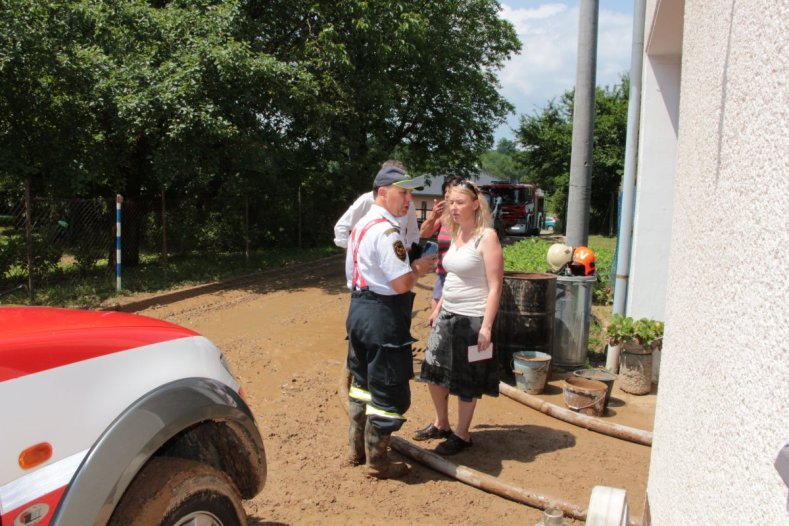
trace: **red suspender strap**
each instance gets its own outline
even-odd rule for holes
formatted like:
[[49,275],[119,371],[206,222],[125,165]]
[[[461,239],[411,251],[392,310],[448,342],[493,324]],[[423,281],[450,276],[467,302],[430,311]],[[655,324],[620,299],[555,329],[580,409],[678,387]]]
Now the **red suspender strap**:
[[359,234],[358,239],[354,240],[354,237],[357,231],[355,227],[351,234],[351,241],[353,244],[353,250],[352,254],[353,260],[353,266],[352,288],[356,288],[358,283],[358,289],[364,289],[367,287],[367,283],[361,275],[359,271],[357,256],[362,239],[370,228],[375,225],[382,222],[389,221],[385,218],[382,217],[371,221],[364,226]]

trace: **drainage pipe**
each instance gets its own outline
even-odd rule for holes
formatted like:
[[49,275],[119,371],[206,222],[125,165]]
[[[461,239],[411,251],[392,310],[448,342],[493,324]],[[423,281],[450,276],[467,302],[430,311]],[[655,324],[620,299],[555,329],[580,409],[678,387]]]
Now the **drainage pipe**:
[[561,509],[565,517],[570,517],[577,520],[586,521],[587,510],[575,504],[559,499],[538,494],[517,486],[501,481],[494,477],[462,465],[457,465],[398,436],[393,435],[389,443],[396,451],[421,463],[445,475],[449,476],[474,487],[538,509],[556,508]]
[[603,434],[651,447],[653,433],[651,432],[618,424],[605,422],[597,418],[578,413],[572,411],[547,402],[537,397],[519,390],[501,381],[499,387],[500,393],[531,408],[553,417],[580,427]]
[[[469,485],[493,494],[543,510],[553,507],[561,509],[564,515],[585,522],[587,510],[575,504],[559,499],[538,494],[511,484],[501,481],[496,478],[465,466],[455,464],[400,437],[393,435],[390,440],[391,447],[398,452],[439,472]],[[341,406],[347,413],[348,407],[348,393],[351,381],[351,375],[347,368],[343,366],[339,379],[338,388],[338,393]]]
[[[632,241],[637,155],[639,136],[644,45],[646,0],[634,0],[634,12],[631,49],[630,84],[628,106],[628,114],[622,192],[621,214],[617,238],[616,269],[612,314],[624,314],[628,282]],[[606,362],[606,368],[614,372],[618,372],[619,362],[619,346],[609,347]]]

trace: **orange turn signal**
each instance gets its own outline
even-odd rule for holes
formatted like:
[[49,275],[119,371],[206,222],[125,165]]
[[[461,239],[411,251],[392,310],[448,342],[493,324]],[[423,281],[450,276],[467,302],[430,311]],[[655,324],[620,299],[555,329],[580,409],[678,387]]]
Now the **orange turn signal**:
[[53,450],[52,445],[47,442],[41,442],[43,443],[36,444],[27,448],[20,453],[18,462],[22,469],[30,469],[46,462],[52,457]]

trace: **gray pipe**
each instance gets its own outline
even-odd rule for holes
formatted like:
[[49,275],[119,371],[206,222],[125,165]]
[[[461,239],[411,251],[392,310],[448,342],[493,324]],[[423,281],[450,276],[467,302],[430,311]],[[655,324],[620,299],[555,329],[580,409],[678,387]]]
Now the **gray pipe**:
[[[624,172],[622,182],[622,204],[618,236],[617,261],[612,314],[624,314],[629,276],[630,258],[632,241],[637,155],[640,123],[641,89],[643,67],[645,18],[645,0],[634,0],[634,21],[633,19],[628,116],[625,155]],[[609,348],[606,365],[609,370],[618,371],[619,349]]]
[[570,175],[566,229],[566,244],[575,247],[588,244],[589,216],[591,192],[592,159],[595,104],[597,39],[598,25],[598,2],[594,0],[581,0],[579,4],[579,20],[577,69],[574,102]]

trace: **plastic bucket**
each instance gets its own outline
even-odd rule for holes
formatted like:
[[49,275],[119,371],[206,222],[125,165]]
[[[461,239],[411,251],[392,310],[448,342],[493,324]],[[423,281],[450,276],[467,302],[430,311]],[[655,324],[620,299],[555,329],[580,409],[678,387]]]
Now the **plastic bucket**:
[[595,380],[591,380],[575,376],[571,376],[565,379],[564,392],[564,401],[566,406],[572,410],[591,416],[601,416],[605,408],[605,399],[607,388],[605,383]]
[[627,492],[623,489],[601,486],[594,486],[592,491],[587,513],[586,526],[626,526],[630,524],[629,508],[627,502]]
[[530,394],[538,394],[542,392],[550,372],[551,355],[537,351],[520,351],[513,353],[513,362],[516,385],[518,388]]
[[581,369],[573,372],[573,375],[579,377],[602,382],[606,384],[607,390],[605,398],[604,406],[606,408],[612,392],[614,382],[616,379],[616,375],[607,371],[596,369]]

